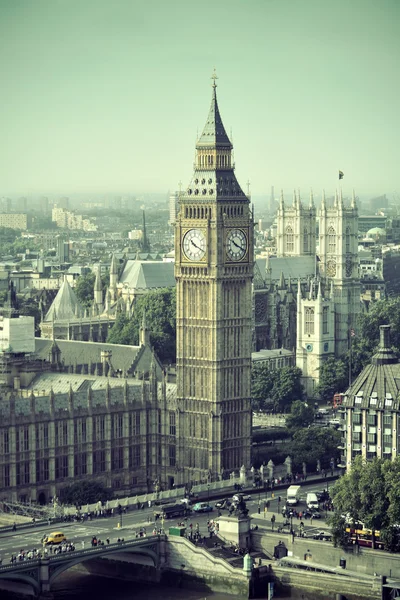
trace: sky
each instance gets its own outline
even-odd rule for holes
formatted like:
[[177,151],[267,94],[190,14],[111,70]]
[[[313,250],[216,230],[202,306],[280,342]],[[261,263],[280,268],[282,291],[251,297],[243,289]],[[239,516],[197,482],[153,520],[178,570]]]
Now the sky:
[[317,196],[323,188],[330,194],[338,187],[338,169],[344,171],[343,193],[375,194],[400,192],[399,172],[400,158],[400,35],[400,0],[118,0],[0,0],[0,75],[1,87],[0,132],[0,196],[14,194],[132,193],[165,192],[187,186],[192,176],[196,137],[205,125],[211,99],[211,75],[216,67],[219,109],[227,132],[233,136],[237,178],[246,192],[249,180],[251,193],[269,196],[272,185],[289,193],[295,188],[307,196],[311,187]]

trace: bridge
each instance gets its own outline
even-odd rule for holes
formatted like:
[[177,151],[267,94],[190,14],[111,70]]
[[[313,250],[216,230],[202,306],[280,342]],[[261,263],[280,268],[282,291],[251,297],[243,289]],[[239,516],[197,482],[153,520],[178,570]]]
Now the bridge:
[[163,555],[163,550],[161,542],[167,540],[165,535],[155,535],[150,537],[142,537],[134,539],[86,549],[70,551],[35,559],[19,561],[13,563],[0,566],[0,589],[2,584],[8,582],[7,589],[10,589],[10,583],[22,583],[31,587],[32,596],[37,597],[51,591],[52,584],[59,575],[73,566],[94,558],[102,558],[123,553],[146,556],[157,570],[161,566]]

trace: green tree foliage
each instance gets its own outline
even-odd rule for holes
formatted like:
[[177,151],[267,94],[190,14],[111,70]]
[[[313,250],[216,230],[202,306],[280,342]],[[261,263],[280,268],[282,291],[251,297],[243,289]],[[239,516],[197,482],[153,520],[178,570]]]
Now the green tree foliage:
[[312,425],[314,421],[315,417],[315,412],[313,407],[304,402],[300,400],[295,400],[291,405],[290,409],[290,413],[286,419],[286,425],[289,430],[293,433],[299,429],[308,427]]
[[339,432],[332,428],[311,427],[303,429],[300,429],[293,434],[292,442],[288,444],[286,453],[292,457],[294,471],[301,471],[303,462],[307,464],[308,470],[316,470],[318,460],[320,460],[322,469],[329,469],[331,458],[338,459],[340,455],[338,447],[341,438]]
[[116,323],[110,332],[107,341],[111,343],[121,344],[136,345],[139,343],[139,330],[141,326],[143,318],[143,312],[145,311],[147,325],[150,331],[150,341],[161,361],[167,363],[172,363],[176,362],[176,289],[165,288],[148,292],[147,294],[137,299],[134,306],[134,312],[132,317],[128,318],[124,315],[120,315],[117,319]]
[[91,481],[82,481],[70,485],[63,489],[63,503],[81,506],[98,502],[99,501],[104,502],[112,498],[112,491],[99,482]]
[[348,367],[348,363],[346,360],[342,360],[331,357],[322,363],[319,372],[320,380],[315,390],[321,399],[326,402],[331,402],[335,393],[339,392],[343,392],[347,389],[349,377]]
[[387,549],[391,550],[400,549],[400,539],[398,527],[400,515],[400,458],[398,457],[393,461],[388,461],[376,458],[371,461],[366,461],[360,455],[354,460],[350,471],[338,480],[332,489],[331,493],[336,512],[330,517],[329,522],[332,528],[334,542],[344,547],[347,543],[344,531],[345,527],[344,516],[347,522],[352,523],[362,522],[366,528],[376,531],[380,531],[381,538],[385,543]]
[[94,297],[94,293],[95,273],[91,272],[86,275],[80,276],[77,280],[76,285],[74,289],[76,295],[81,304],[88,309],[92,305]]
[[304,395],[304,390],[301,384],[301,370],[295,367],[285,367],[281,369],[271,370],[266,364],[256,365],[252,369],[252,404],[254,410],[262,410],[271,409],[277,412],[287,412],[290,408],[291,403],[295,400],[302,400]]
[[253,409],[258,410],[265,410],[268,406],[271,400],[271,394],[274,384],[274,372],[268,368],[265,364],[256,364],[253,365],[251,375],[251,388]]

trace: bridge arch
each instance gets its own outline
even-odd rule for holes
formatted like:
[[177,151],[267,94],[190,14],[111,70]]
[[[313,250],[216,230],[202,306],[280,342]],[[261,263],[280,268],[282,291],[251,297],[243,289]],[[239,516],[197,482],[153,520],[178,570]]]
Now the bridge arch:
[[64,572],[74,566],[96,558],[102,558],[116,554],[124,553],[145,556],[151,559],[155,568],[158,568],[160,562],[156,544],[152,544],[156,548],[143,546],[135,547],[129,547],[129,545],[119,545],[113,549],[107,546],[96,551],[88,550],[68,553],[68,559],[63,560],[58,563],[55,561],[50,561],[49,570],[49,579],[50,589],[53,582]]
[[33,565],[32,574],[25,573],[27,572],[19,573],[18,571],[2,572],[1,575],[1,580],[5,580],[9,581],[13,583],[25,583],[32,587],[34,592],[35,597],[40,594],[41,588],[41,584],[39,580],[35,576],[37,573],[37,571]]

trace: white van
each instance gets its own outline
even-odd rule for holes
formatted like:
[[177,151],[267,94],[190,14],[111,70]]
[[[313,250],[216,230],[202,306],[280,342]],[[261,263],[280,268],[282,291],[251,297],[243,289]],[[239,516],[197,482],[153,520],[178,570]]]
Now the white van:
[[306,501],[307,507],[308,509],[312,510],[316,510],[319,508],[319,504],[317,496],[315,493],[307,493]]
[[288,488],[287,493],[287,497],[286,504],[290,506],[296,505],[299,502],[300,498],[300,494],[301,486],[297,485],[292,485]]

